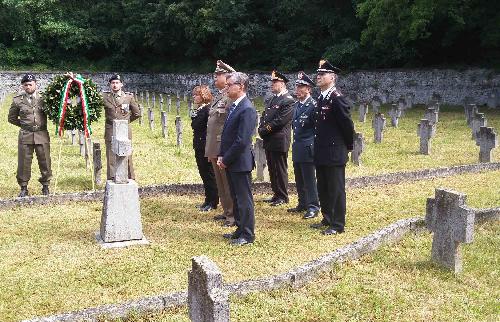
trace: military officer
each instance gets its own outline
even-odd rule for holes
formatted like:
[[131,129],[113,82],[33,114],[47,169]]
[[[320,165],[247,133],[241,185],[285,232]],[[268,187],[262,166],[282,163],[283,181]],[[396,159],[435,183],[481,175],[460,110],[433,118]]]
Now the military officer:
[[317,185],[323,219],[320,223],[311,225],[312,229],[326,227],[322,232],[325,235],[339,234],[344,232],[346,210],[345,167],[348,160],[348,152],[353,150],[354,125],[350,113],[350,105],[347,99],[336,87],[336,78],[340,70],[326,60],[321,60],[317,72],[317,84],[321,90],[314,116],[315,132],[314,148],[315,146],[314,161],[316,167]]
[[36,154],[41,175],[39,181],[42,185],[42,195],[49,195],[49,186],[52,175],[51,167],[50,148],[50,138],[47,129],[47,117],[42,109],[43,105],[43,101],[39,92],[38,94],[36,80],[34,74],[25,74],[21,81],[24,92],[14,97],[8,116],[9,123],[20,127],[18,142],[18,157],[17,180],[21,189],[18,197],[24,197],[28,196],[28,191],[27,186],[31,176],[31,167],[34,151]]
[[214,219],[224,221],[223,225],[229,227],[235,225],[233,210],[233,201],[231,195],[230,186],[226,174],[226,169],[220,168],[217,164],[217,159],[220,149],[221,136],[224,124],[227,118],[229,108],[232,102],[227,96],[226,81],[227,76],[236,71],[235,69],[220,60],[216,61],[216,68],[214,72],[214,86],[218,89],[218,93],[213,100],[210,107],[207,125],[207,131],[205,151],[205,155],[211,163],[215,174],[217,188],[221,204],[223,209],[223,213],[214,217]]
[[[111,151],[111,146],[113,126],[113,120],[126,120],[132,122],[140,117],[140,108],[134,98],[133,93],[122,91],[123,84],[121,76],[116,74],[109,79],[109,83],[111,91],[102,93],[105,107],[105,137],[107,166],[107,180],[113,180],[116,172],[115,166],[116,160],[115,154]],[[134,167],[133,169],[132,157],[130,156],[128,161],[128,170],[129,178],[135,180]],[[132,139],[132,132],[129,124],[129,138]]]
[[288,209],[289,212],[304,212],[304,219],[308,219],[316,217],[319,211],[319,204],[316,183],[316,179],[314,162],[314,111],[316,106],[316,102],[311,96],[311,91],[315,84],[304,72],[300,72],[296,81],[296,96],[298,101],[294,105],[294,110],[292,123],[293,131],[292,158],[295,177],[296,187],[298,195],[298,205],[294,208]]
[[286,85],[288,81],[287,77],[278,71],[274,70],[271,77],[272,85],[271,90],[274,95],[264,103],[266,107],[263,112],[258,130],[258,132],[263,141],[273,194],[272,198],[263,201],[270,202],[272,206],[277,206],[289,202],[287,189],[288,181],[288,170],[287,159],[291,136],[291,125],[294,100],[287,90]]

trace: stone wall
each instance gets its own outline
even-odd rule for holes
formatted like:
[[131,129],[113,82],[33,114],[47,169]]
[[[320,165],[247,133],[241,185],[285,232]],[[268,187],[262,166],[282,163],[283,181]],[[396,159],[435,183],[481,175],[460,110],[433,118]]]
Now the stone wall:
[[[480,105],[485,104],[491,107],[500,107],[500,75],[497,71],[485,69],[452,70],[448,69],[428,69],[426,70],[390,70],[368,71],[356,71],[340,76],[338,82],[338,87],[355,102],[368,101],[375,96],[379,96],[383,102],[393,102],[409,94],[414,94],[413,103],[418,104],[427,104],[433,93],[440,94],[443,103],[461,105],[466,100]],[[139,90],[159,91],[174,94],[178,92],[182,94],[200,83],[207,84],[212,84],[212,74],[154,74],[122,73],[127,91]],[[250,97],[269,95],[270,74],[256,73],[250,73]],[[20,88],[19,82],[24,72],[16,72],[0,71],[0,92],[17,92]],[[107,81],[112,73],[83,73],[85,77],[90,77],[103,89],[107,89]],[[44,88],[57,72],[50,73],[35,73],[42,88]],[[296,74],[289,74],[290,79],[294,79]],[[293,82],[289,82],[289,88],[293,89]]]

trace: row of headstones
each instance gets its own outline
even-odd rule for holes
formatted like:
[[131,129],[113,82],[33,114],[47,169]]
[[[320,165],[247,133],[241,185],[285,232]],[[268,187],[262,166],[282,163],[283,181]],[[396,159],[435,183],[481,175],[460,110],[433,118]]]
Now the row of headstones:
[[465,117],[468,125],[471,129],[472,134],[471,137],[476,143],[480,147],[479,162],[491,162],[492,154],[492,150],[498,146],[498,138],[496,133],[493,127],[487,127],[487,120],[484,113],[480,113],[476,104],[465,104],[464,107]]
[[0,107],[2,106],[6,98],[8,93],[4,91],[3,91],[1,92],[0,93]]
[[[436,189],[434,198],[428,198],[426,208],[425,225],[433,234],[433,238],[431,250],[431,258],[433,262],[450,270],[455,273],[459,273],[462,269],[462,261],[459,244],[472,242],[476,214],[479,210],[471,208],[466,205],[466,195],[448,189]],[[206,322],[229,321],[230,313],[229,293],[224,284],[222,273],[216,264],[205,255],[192,257],[192,267],[188,274],[188,304],[190,320],[196,322]]]

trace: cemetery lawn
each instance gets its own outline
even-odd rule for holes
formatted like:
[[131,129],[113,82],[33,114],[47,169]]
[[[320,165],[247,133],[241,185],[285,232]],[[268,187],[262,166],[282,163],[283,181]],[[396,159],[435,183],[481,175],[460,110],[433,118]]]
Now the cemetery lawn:
[[[141,210],[145,236],[151,241],[151,245],[117,250],[103,250],[95,242],[93,233],[99,229],[102,203],[98,202],[22,207],[0,211],[0,321],[10,321],[74,310],[110,303],[118,303],[142,297],[187,289],[187,274],[192,256],[204,254],[216,262],[222,271],[226,282],[231,282],[281,273],[356,240],[399,219],[425,215],[426,197],[433,197],[435,187],[446,187],[467,193],[467,205],[478,208],[500,206],[500,170],[417,182],[349,190],[346,233],[338,236],[323,236],[308,227],[311,222],[286,212],[285,207],[277,209],[260,202],[264,195],[256,195],[256,241],[253,245],[236,248],[229,246],[221,235],[229,231],[211,220],[219,212],[199,213],[194,207],[202,201],[202,196],[167,196],[141,199]],[[347,271],[335,269],[329,280],[337,281],[338,287],[319,281],[298,292],[282,291],[265,295],[253,295],[247,300],[238,300],[233,307],[235,318],[243,320],[251,319],[253,311],[267,320],[277,316],[294,318],[301,320],[318,315],[318,322],[331,313],[334,302],[348,303],[354,311],[339,311],[339,317],[356,317],[356,310],[360,310],[360,319],[383,319],[397,312],[413,314],[413,318],[428,317],[437,306],[445,305],[441,314],[452,316],[458,300],[463,302],[462,312],[472,317],[492,315],[491,301],[498,297],[498,285],[493,286],[493,281],[498,281],[498,265],[488,264],[493,260],[499,261],[492,252],[499,247],[499,225],[487,224],[482,230],[488,230],[486,246],[465,245],[464,249],[476,247],[483,250],[471,253],[477,262],[464,261],[465,273],[464,285],[453,280],[451,276],[428,263],[431,235],[426,234],[395,248],[386,248],[383,253],[364,258],[356,263],[342,265]],[[318,302],[308,300],[307,293],[318,297]],[[293,195],[290,205],[295,205],[296,199]],[[389,254],[401,254],[391,260]],[[288,299],[278,298],[288,294]],[[310,313],[305,308],[311,304]]]
[[[297,289],[284,289],[271,292],[252,293],[244,297],[230,296],[231,320],[236,321],[430,321],[497,321],[500,314],[498,281],[500,277],[498,251],[500,245],[499,222],[492,224],[485,224],[475,227],[473,243],[462,248],[464,269],[460,275],[456,275],[437,266],[429,260],[432,241],[430,234],[408,235],[400,243],[385,246],[377,251],[358,260],[337,265],[304,287]],[[126,322],[146,322],[189,321],[187,307],[181,307],[154,314],[134,315]]]
[[[425,110],[423,106],[418,106],[406,112],[399,122],[399,128],[389,127],[390,119],[387,114],[388,106],[383,106],[382,110],[386,116],[388,125],[384,133],[384,141],[380,144],[373,143],[373,131],[371,127],[372,112],[371,107],[365,124],[358,122],[358,113],[357,109],[352,112],[356,131],[363,133],[366,141],[365,151],[362,155],[362,166],[357,167],[349,163],[347,167],[347,176],[352,177],[465,164],[478,163],[479,148],[471,138],[471,130],[466,124],[463,106],[441,106],[436,136],[432,141],[431,155],[419,155],[419,139],[416,133],[417,126]],[[183,147],[177,147],[175,133],[175,100],[173,100],[173,107],[168,117],[168,139],[164,139],[161,134],[159,103],[155,109],[155,126],[153,131],[149,130],[146,108],[143,125],[137,120],[132,124],[134,154],[133,158],[137,181],[141,186],[155,184],[178,183],[201,183],[196,165],[192,145],[192,132],[185,102],[181,103],[181,113],[183,124]],[[54,125],[50,123],[52,168],[54,176],[50,190],[54,192],[55,177],[59,178],[57,192],[72,192],[92,189],[90,169],[86,169],[85,160],[79,153],[79,145],[73,146],[66,136],[62,142],[60,168],[58,172],[59,149],[62,141],[53,134],[55,130]],[[19,189],[16,181],[18,128],[6,122],[11,99],[8,97],[0,108],[0,137],[0,198],[9,198],[17,196]],[[97,123],[92,125],[94,133],[93,140],[101,142],[103,166],[102,177],[105,180],[105,149],[103,137],[104,129],[104,117]],[[499,134],[500,129],[500,110],[480,107],[480,111],[484,112],[489,126],[494,127]],[[32,178],[28,187],[31,194],[40,194],[41,187],[37,180],[41,176],[35,159],[32,166]],[[289,182],[294,181],[291,153],[289,153]],[[493,161],[500,161],[500,147],[493,150]],[[256,101],[257,109],[262,111],[262,101]],[[101,184],[97,189],[104,189]]]

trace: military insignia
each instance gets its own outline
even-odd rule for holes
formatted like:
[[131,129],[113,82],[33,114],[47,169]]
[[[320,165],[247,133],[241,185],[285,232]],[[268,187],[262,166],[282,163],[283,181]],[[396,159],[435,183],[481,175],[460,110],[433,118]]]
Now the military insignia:
[[324,106],[320,108],[323,110],[330,110],[330,107],[328,106]]
[[124,103],[122,104],[121,105],[121,110],[124,112],[129,112],[130,108],[129,109],[129,104]]
[[297,77],[300,81],[303,77],[303,72],[299,72]]
[[275,105],[274,104],[273,108],[277,109],[281,107],[279,105]]
[[319,66],[317,67],[321,68],[326,62],[326,60],[323,60],[323,59],[319,61]]

